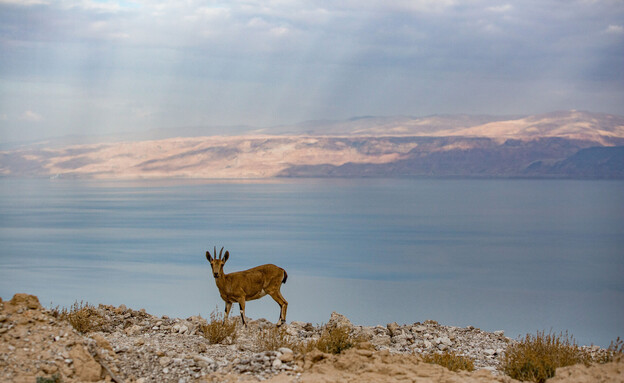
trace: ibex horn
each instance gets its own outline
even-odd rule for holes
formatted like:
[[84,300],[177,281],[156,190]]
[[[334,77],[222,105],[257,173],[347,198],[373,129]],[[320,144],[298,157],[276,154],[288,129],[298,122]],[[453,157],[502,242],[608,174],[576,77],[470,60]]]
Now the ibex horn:
[[217,257],[216,250],[216,246],[214,246],[214,258],[217,259],[219,259]]
[[219,258],[222,259],[222,254],[224,247],[221,248],[223,249],[221,249],[219,254]]

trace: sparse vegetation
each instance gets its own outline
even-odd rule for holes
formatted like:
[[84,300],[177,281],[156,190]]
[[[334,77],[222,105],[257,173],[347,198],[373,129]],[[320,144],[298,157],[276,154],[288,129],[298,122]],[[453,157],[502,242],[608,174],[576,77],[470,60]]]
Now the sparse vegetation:
[[502,361],[502,369],[506,374],[515,379],[542,383],[554,376],[556,368],[568,366],[580,363],[590,364],[592,360],[590,353],[577,345],[573,338],[566,333],[555,334],[542,331],[535,335],[527,334],[524,339],[508,347]]
[[345,350],[355,346],[360,340],[353,337],[350,333],[348,328],[344,327],[339,327],[329,328],[325,327],[322,332],[318,341],[314,346],[322,352],[334,354],[338,354]]
[[314,349],[317,349],[325,353],[339,354],[343,351],[353,347],[360,343],[365,341],[365,338],[357,337],[351,334],[349,328],[345,327],[329,327],[325,326],[322,331],[319,339],[312,341],[300,346],[301,352],[303,353],[308,352]]
[[257,351],[267,351],[276,350],[282,347],[290,348],[297,353],[304,354],[316,349],[326,353],[338,354],[345,350],[355,346],[364,340],[350,334],[349,329],[344,327],[324,328],[321,334],[320,338],[305,342],[294,338],[288,334],[284,328],[280,328],[272,327],[272,328],[261,330],[257,337]]
[[454,353],[453,352],[446,351],[442,353],[435,353],[427,354],[423,357],[423,361],[427,363],[436,364],[443,366],[452,371],[466,370],[467,371],[474,371],[474,363],[472,359],[468,357]]
[[106,319],[100,314],[95,306],[91,305],[87,302],[82,301],[78,304],[77,300],[69,309],[65,308],[60,309],[58,307],[51,309],[52,315],[62,320],[66,320],[79,332],[85,334],[91,332],[104,330],[106,323]]
[[56,373],[51,376],[52,377],[41,377],[41,376],[36,378],[36,383],[61,383],[62,381],[58,373]]
[[619,336],[616,341],[612,341],[609,347],[594,360],[599,363],[608,363],[614,361],[618,358],[624,357],[624,341]]
[[294,340],[287,333],[283,327],[269,327],[271,328],[264,329],[259,332],[256,339],[256,347],[258,352],[267,351],[275,351],[282,347],[286,347],[295,350],[299,351],[301,343],[300,341]]
[[210,315],[210,322],[201,326],[201,330],[205,338],[209,340],[213,344],[225,343],[226,342],[231,343],[235,341],[237,333],[237,323],[236,319],[232,318],[225,320],[225,314],[219,313],[216,308]]

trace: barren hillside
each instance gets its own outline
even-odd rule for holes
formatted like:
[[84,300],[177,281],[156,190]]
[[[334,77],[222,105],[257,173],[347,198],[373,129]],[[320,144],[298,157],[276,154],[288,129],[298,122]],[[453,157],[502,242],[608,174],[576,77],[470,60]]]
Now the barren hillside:
[[369,117],[340,122],[310,123],[286,129],[300,132],[285,134],[248,134],[228,136],[177,137],[173,138],[78,145],[54,148],[39,145],[0,152],[0,175],[9,176],[111,178],[263,178],[279,176],[297,177],[428,176],[503,177],[624,178],[624,155],[620,147],[624,145],[624,117],[574,111],[500,120],[489,117],[451,116],[419,118],[385,118]]

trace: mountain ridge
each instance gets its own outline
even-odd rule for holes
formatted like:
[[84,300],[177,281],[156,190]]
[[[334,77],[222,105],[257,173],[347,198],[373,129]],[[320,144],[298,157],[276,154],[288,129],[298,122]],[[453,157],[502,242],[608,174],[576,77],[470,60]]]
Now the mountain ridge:
[[57,146],[34,145],[0,152],[0,176],[93,178],[253,178],[286,177],[402,177],[421,176],[444,177],[525,177],[572,178],[624,178],[624,162],[619,150],[606,150],[597,155],[589,155],[583,150],[624,146],[624,116],[571,110],[501,119],[491,116],[476,116],[380,117],[364,116],[336,122],[307,122],[300,126],[286,126],[272,130],[253,129],[234,135],[190,136],[130,141],[94,142],[79,145]]

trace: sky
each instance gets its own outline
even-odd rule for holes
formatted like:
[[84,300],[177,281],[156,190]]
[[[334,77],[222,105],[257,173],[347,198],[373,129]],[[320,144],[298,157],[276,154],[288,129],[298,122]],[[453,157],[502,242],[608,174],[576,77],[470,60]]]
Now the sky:
[[264,127],[322,119],[342,119],[366,115],[498,114],[530,114],[573,109],[624,115],[624,0],[529,0],[517,1],[469,0],[347,0],[343,1],[265,0],[110,1],[83,0],[0,0],[0,143],[70,135],[136,132],[156,128],[238,125]]

